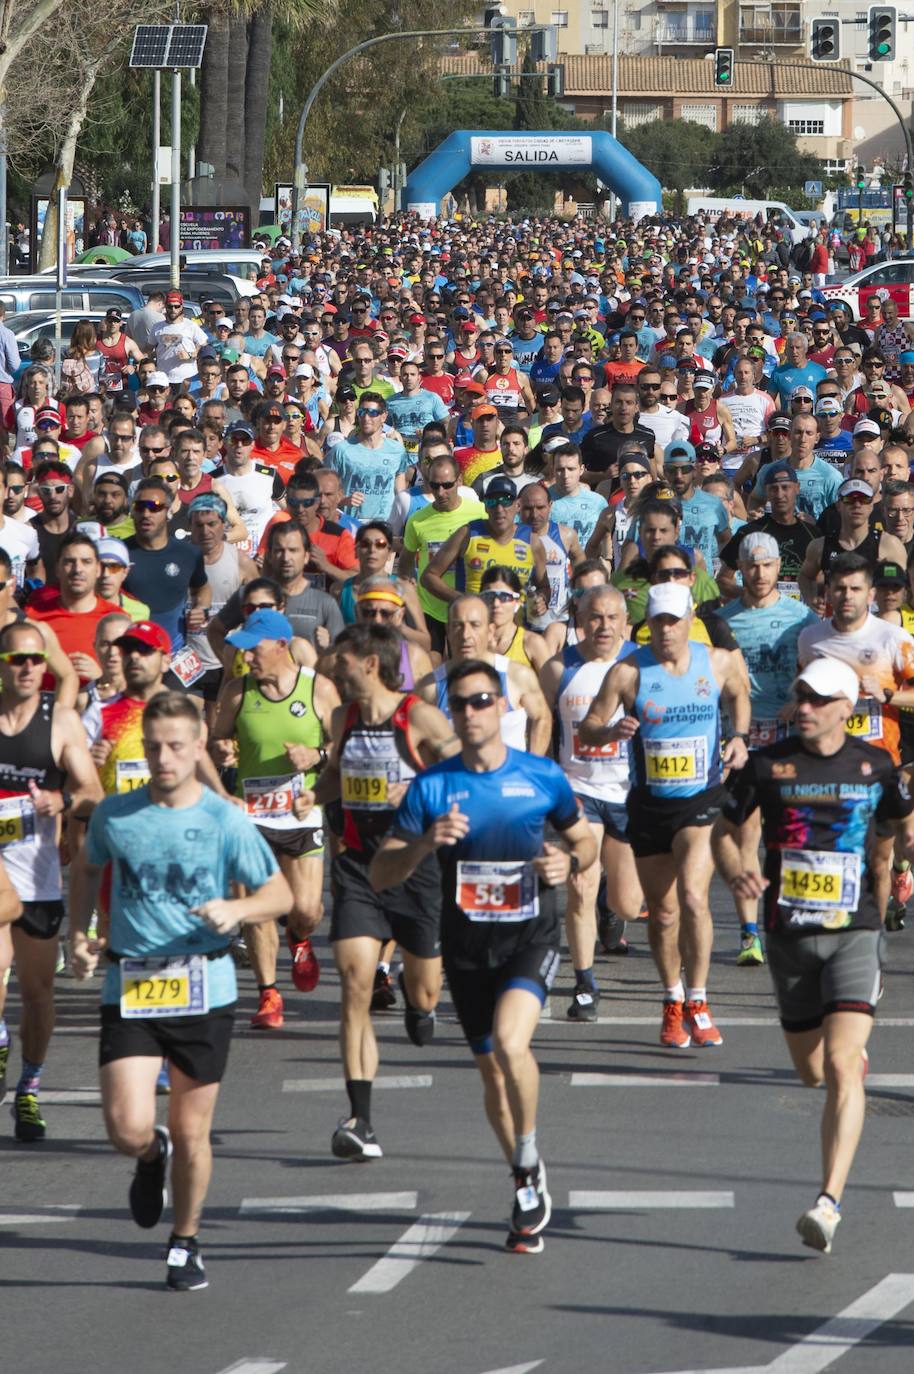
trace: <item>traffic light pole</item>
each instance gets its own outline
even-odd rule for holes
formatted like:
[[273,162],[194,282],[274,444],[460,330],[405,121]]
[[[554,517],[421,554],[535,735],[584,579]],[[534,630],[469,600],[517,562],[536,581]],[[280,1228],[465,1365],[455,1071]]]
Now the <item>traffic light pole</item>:
[[[292,244],[294,252],[299,250],[301,238],[298,210],[301,199],[307,190],[307,168],[303,162],[303,143],[306,124],[315,100],[325,84],[336,71],[353,57],[382,43],[393,41],[465,34],[490,34],[492,30],[484,25],[473,25],[461,27],[418,31],[395,31],[379,35],[357,44],[344,53],[325,70],[312,87],[306,99],[297,128],[295,147],[292,201]],[[541,24],[528,26],[519,31],[525,35],[543,31],[549,27]]]
[[[840,66],[808,62],[782,62],[774,61],[764,64],[771,67],[778,67],[794,70],[799,67],[820,71],[829,71],[848,76],[865,84],[875,91],[889,104],[898,122],[904,140],[908,171],[914,173],[914,147],[910,131],[896,103],[879,84],[860,73]],[[906,247],[909,253],[914,249],[914,216],[909,212],[907,217],[906,232]],[[756,64],[740,63],[740,65],[758,65]]]

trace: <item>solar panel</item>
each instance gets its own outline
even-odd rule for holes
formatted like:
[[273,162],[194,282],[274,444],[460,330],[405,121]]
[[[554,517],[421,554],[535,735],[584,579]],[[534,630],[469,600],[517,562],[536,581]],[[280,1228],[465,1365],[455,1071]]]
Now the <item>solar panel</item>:
[[135,31],[129,66],[133,68],[162,69],[200,67],[207,33],[207,26],[200,24],[187,25],[138,25]]
[[171,25],[140,25],[135,28],[133,45],[129,64],[131,68],[162,68],[166,65],[164,61],[171,33]]

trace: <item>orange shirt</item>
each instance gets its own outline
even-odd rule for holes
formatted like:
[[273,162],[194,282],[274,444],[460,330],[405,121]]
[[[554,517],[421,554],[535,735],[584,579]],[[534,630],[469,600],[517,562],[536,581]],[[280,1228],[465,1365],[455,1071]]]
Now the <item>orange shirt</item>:
[[[68,610],[63,606],[60,592],[58,588],[44,587],[33,592],[26,604],[26,614],[29,619],[48,624],[54,631],[65,654],[83,653],[97,661],[94,649],[94,637],[97,624],[105,615],[116,612],[123,614],[122,607],[96,596],[95,608],[77,613]],[[86,679],[80,678],[81,685],[85,685]]]

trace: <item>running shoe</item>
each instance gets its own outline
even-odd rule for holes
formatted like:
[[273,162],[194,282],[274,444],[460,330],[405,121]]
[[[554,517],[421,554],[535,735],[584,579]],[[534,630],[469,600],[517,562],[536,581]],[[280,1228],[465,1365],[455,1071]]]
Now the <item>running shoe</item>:
[[37,1094],[33,1093],[16,1093],[12,1113],[15,1124],[15,1138],[21,1142],[29,1143],[44,1139],[46,1132],[46,1123],[42,1117]]
[[902,931],[905,927],[906,909],[905,905],[897,903],[891,896],[886,907],[885,926],[886,931],[894,933]]
[[547,1188],[546,1171],[544,1161],[540,1160],[532,1169],[515,1167],[513,1173],[515,1190],[511,1218],[511,1229],[514,1234],[525,1237],[535,1235],[544,1229],[551,1217],[551,1198]]
[[389,973],[378,967],[375,972],[373,989],[370,1007],[371,1011],[384,1011],[394,1009],[397,1003],[396,992],[393,981]]
[[163,1061],[157,1077],[155,1091],[157,1096],[166,1096],[171,1094],[171,1088],[169,1074],[169,1070],[167,1062]]
[[236,967],[243,968],[251,968],[249,953],[243,936],[239,934],[234,937],[229,945],[228,952]]
[[840,1210],[828,1199],[819,1198],[814,1207],[803,1213],[796,1223],[796,1229],[805,1245],[826,1254],[830,1254],[833,1237],[841,1220]]
[[261,991],[258,1009],[251,1019],[251,1027],[257,1029],[277,1029],[283,1026],[284,1018],[283,999],[276,988],[268,988]]
[[137,1225],[144,1229],[151,1229],[159,1222],[168,1199],[167,1180],[172,1148],[169,1131],[165,1126],[157,1125],[154,1129],[154,1134],[159,1143],[159,1154],[153,1161],[147,1162],[138,1159],[135,1173],[129,1189],[128,1199],[131,1214]]
[[572,999],[567,1010],[567,1017],[572,1020],[584,1022],[595,1022],[597,1018],[600,995],[599,991],[596,987],[581,983],[575,987]]
[[12,1046],[12,1038],[10,1035],[6,1044],[0,1047],[0,1103],[5,1099],[7,1088],[7,1070],[9,1058]]
[[902,870],[898,869],[893,863],[891,871],[891,891],[892,899],[903,908],[914,895],[914,872],[909,866]]
[[742,937],[740,950],[737,956],[736,962],[739,967],[751,967],[764,965],[765,959],[759,935],[755,934]]
[[696,1047],[717,1047],[723,1043],[723,1037],[713,1021],[706,1001],[686,1001],[683,1016],[684,1024],[690,1033],[692,1045]]
[[291,931],[287,930],[287,942],[292,955],[292,981],[297,990],[304,993],[312,992],[317,986],[320,976],[320,964],[313,950],[310,938],[297,940]]
[[425,1047],[433,1040],[435,1031],[436,1015],[435,1011],[426,1012],[412,1006],[408,998],[404,975],[402,970],[398,976],[398,982],[404,1002],[404,1023],[408,1037],[412,1043],[418,1047]]
[[664,1046],[684,1049],[689,1047],[691,1043],[691,1036],[684,1024],[683,1011],[683,1003],[678,1001],[664,1001],[660,1043]]
[[383,1152],[370,1125],[360,1118],[340,1119],[337,1129],[332,1136],[331,1145],[332,1153],[337,1158],[356,1161],[383,1158]]
[[607,907],[598,910],[597,932],[600,945],[603,952],[609,954],[627,953],[627,944],[624,938],[626,922]]
[[525,1235],[510,1231],[506,1239],[505,1248],[509,1253],[532,1254],[541,1254],[544,1249],[544,1239],[542,1235]]
[[169,1290],[181,1292],[199,1290],[207,1287],[208,1283],[201,1255],[197,1246],[187,1247],[175,1244],[172,1239],[167,1254],[167,1265],[166,1286]]

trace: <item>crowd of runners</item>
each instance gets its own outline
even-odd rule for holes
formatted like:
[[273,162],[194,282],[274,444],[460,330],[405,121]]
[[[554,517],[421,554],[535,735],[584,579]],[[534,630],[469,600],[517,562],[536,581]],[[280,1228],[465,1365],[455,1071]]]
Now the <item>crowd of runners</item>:
[[[482,1080],[483,1108],[512,1174],[508,1251],[537,1253],[552,1209],[537,1133],[538,1070],[531,1043],[549,991],[554,1014],[593,1024],[602,1002],[594,955],[626,951],[626,923],[644,920],[657,978],[657,1037],[671,1053],[723,1044],[713,1009],[711,876],[729,885],[741,936],[722,956],[751,971],[768,964],[789,1054],[804,1084],[824,1085],[821,1188],[796,1225],[805,1244],[829,1251],[863,1121],[867,1043],[881,991],[886,929],[901,932],[913,888],[914,810],[905,779],[914,754],[914,342],[892,299],[873,296],[859,321],[753,223],[403,220],[371,231],[313,238],[297,258],[283,239],[263,262],[258,295],[190,317],[181,292],[156,293],[127,319],[114,309],[66,359],[22,362],[0,323],[0,399],[7,446],[0,484],[0,1092],[9,1095],[16,1139],[30,1150],[54,1130],[42,1104],[42,1074],[53,1051],[55,977],[69,972],[100,987],[102,1103],[111,1144],[137,1161],[128,1204],[139,1227],[157,1227],[172,1189],[167,1285],[183,1291],[207,1285],[197,1234],[212,1167],[210,1131],[236,1013],[238,967],[250,968],[259,996],[250,1024],[269,1039],[322,977],[315,935],[328,936],[340,984],[340,1049],[347,1100],[329,1146],[339,1159],[371,1162],[384,1153],[371,1095],[380,1060],[372,1017],[399,1008],[409,1040],[433,1056],[437,1008],[445,986]],[[3,1018],[12,969],[19,1017]],[[156,1124],[156,1095],[168,1093],[167,1126]]]

